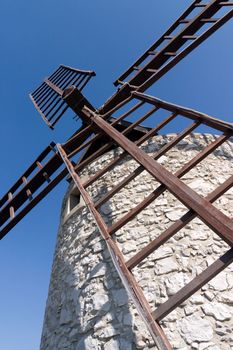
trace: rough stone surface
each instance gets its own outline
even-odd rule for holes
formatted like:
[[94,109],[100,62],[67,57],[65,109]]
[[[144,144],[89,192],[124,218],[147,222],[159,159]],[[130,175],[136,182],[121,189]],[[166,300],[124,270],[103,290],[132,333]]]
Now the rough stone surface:
[[200,317],[196,316],[189,316],[185,318],[187,319],[182,320],[181,325],[181,331],[183,334],[184,338],[188,344],[190,344],[194,342],[199,342],[197,343],[210,341],[213,337],[213,330],[210,323],[206,320],[204,320]]
[[[65,210],[72,183],[63,202],[61,221],[55,252],[41,342],[41,350],[118,350],[157,349],[146,327],[129,298],[111,262],[110,256],[90,214],[83,204],[78,207],[66,218]],[[152,309],[156,308],[209,266],[228,249],[227,244],[196,217],[181,230],[134,269],[133,273],[142,288]],[[161,321],[161,325],[175,350],[233,350],[233,265],[226,269]],[[188,209],[169,192],[165,192],[126,225],[113,235],[127,260],[145,246],[186,213]],[[184,176],[181,180],[204,197],[233,174],[232,141],[228,141]],[[106,224],[110,226],[140,202],[159,185],[148,173],[143,172],[100,208]],[[206,134],[192,134],[159,159],[160,164],[174,173],[217,137]],[[116,165],[110,172],[87,188],[93,199],[97,200],[138,166],[131,158],[127,157]],[[119,154],[123,150],[115,150],[104,155],[83,170],[80,176],[88,178]],[[143,149],[153,156],[165,144],[175,138],[175,133],[165,136],[157,136],[143,145]],[[233,190],[229,191],[213,204],[224,213],[233,219]]]

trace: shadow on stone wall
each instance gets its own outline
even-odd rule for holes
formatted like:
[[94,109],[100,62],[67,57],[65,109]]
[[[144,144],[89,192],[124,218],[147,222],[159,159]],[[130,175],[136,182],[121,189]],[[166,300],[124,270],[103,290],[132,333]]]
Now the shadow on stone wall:
[[[128,296],[111,261],[106,245],[86,208],[81,208],[66,223],[61,226],[58,238],[52,272],[41,343],[41,350],[119,350],[136,350],[136,342]],[[111,225],[111,208],[106,204],[105,209],[108,213],[108,225]],[[104,185],[98,190],[100,196],[107,191]]]

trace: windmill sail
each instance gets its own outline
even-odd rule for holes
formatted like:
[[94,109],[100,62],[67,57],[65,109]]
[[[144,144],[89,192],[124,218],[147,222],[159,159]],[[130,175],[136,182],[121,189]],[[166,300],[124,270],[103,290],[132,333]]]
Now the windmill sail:
[[55,125],[61,118],[68,108],[65,104],[61,97],[65,89],[71,85],[76,86],[81,92],[92,77],[95,76],[95,72],[89,71],[80,70],[66,66],[60,65],[58,69],[47,78],[44,81],[36,90],[29,95],[35,107],[40,114],[47,125],[52,129],[53,129]]

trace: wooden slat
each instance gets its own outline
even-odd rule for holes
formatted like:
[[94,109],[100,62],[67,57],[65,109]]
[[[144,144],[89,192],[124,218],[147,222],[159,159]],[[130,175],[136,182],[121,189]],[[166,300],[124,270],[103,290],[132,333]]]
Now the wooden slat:
[[58,87],[58,86],[54,84],[50,81],[47,79],[45,79],[45,83],[53,90],[59,95],[62,96],[63,92],[63,90]]
[[221,131],[224,132],[228,132],[232,133],[233,131],[233,124],[231,123],[225,122],[216,118],[214,118],[206,114],[197,111],[192,109],[177,105],[148,95],[137,92],[133,92],[133,96],[137,97],[138,99],[155,105],[161,108],[163,108],[172,112],[178,112],[179,114],[184,116],[193,120],[197,120],[198,119],[204,124],[211,127]]
[[121,81],[125,80],[132,71],[132,67],[137,66],[143,62],[147,57],[148,53],[149,52],[153,51],[158,47],[164,42],[164,38],[171,35],[174,30],[178,27],[182,20],[183,20],[190,15],[190,14],[194,9],[197,3],[197,1],[193,1],[192,3],[181,15],[171,26],[168,30],[167,29],[157,41],[151,46],[149,48],[142,56],[133,63],[131,67],[124,72],[113,84],[118,85],[118,82]]
[[7,223],[0,231],[0,240],[5,237],[8,232],[20,221],[24,218],[23,217],[29,213],[48,193],[66,176],[68,172],[66,168],[65,168],[40,192],[30,201],[28,205],[24,206],[21,211],[17,212],[17,213],[14,218]]

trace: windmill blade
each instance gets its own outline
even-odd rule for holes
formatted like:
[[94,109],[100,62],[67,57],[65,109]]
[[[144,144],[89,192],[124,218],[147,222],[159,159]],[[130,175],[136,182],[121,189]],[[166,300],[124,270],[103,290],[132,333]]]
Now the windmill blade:
[[[138,92],[134,92],[126,103],[114,108],[111,113],[102,115],[84,105],[80,107],[76,104],[80,97],[80,93],[74,89],[70,93],[67,102],[74,112],[82,116],[86,123],[95,127],[109,139],[109,144],[114,143],[123,151],[110,160],[106,158],[102,161],[100,167],[93,167],[90,177],[86,180],[81,178],[79,174],[80,166],[72,164],[71,159],[75,153],[79,151],[79,147],[69,154],[62,145],[57,145],[59,151],[65,165],[84,200],[89,211],[99,231],[106,243],[112,261],[121,279],[139,314],[144,321],[159,350],[173,350],[165,333],[160,327],[159,322],[233,262],[233,220],[217,207],[213,203],[233,187],[233,178],[232,174],[217,186],[204,197],[181,178],[198,165],[225,143],[230,156],[233,148],[227,143],[233,138],[233,124],[222,121],[192,109],[181,106]],[[197,217],[202,221],[217,235],[231,247],[225,254],[215,261],[183,287],[153,310],[147,300],[140,285],[134,275],[133,268],[144,262],[149,256]],[[185,206],[184,214],[161,232],[127,261],[118,243],[115,234],[148,208],[153,201],[163,198],[165,191],[171,194]],[[125,207],[124,214],[116,217],[113,221],[106,221],[101,207],[108,202],[118,193],[131,185],[137,191],[140,181],[133,183],[133,180],[143,172],[153,177],[157,183],[152,191],[135,204],[133,200],[130,206],[122,201],[121,207]],[[169,152],[177,148],[178,144],[190,137],[192,132],[203,125],[212,128],[216,136],[197,152],[179,165],[175,171],[160,162],[160,157],[169,158]],[[91,191],[91,187],[95,182],[98,189],[100,177],[111,175],[111,170],[129,159],[135,162],[135,167],[130,167],[127,175],[112,184],[111,188],[97,196],[95,191]],[[154,135],[163,134],[163,128],[173,122],[174,135],[157,148],[148,152],[147,147]],[[133,142],[129,137],[130,130],[144,122],[153,125],[141,138]],[[120,132],[117,125],[124,121],[128,121],[128,127]],[[88,166],[93,158],[86,161],[85,165]],[[113,116],[116,111],[117,117]],[[121,234],[126,234],[123,230]]]
[[[202,0],[195,0],[188,8],[172,25],[157,41],[114,82],[116,86],[122,86],[115,95],[112,96],[100,109],[100,113],[106,113],[130,95],[130,91],[135,90],[143,92],[159,79],[211,35],[229,20],[233,17],[233,2],[216,0],[203,3]],[[196,14],[197,9],[201,10]]]
[[[34,207],[62,180],[68,173],[66,168],[62,167],[63,163],[58,153],[54,142],[51,142],[33,162],[29,167],[19,178],[0,200],[0,240]],[[93,132],[93,128],[89,126],[79,129],[63,146],[66,151],[70,153],[79,146],[80,146],[76,153],[86,148],[91,142],[84,142],[90,137]]]
[[53,130],[54,126],[64,114],[68,108],[65,104],[61,97],[65,89],[72,85],[76,86],[81,92],[92,77],[95,76],[95,72],[91,71],[80,70],[66,66],[60,65],[58,69],[47,78],[43,82],[36,90],[29,95],[35,107],[40,114],[47,125]]
[[[60,182],[68,173],[67,169],[63,166],[63,162],[57,150],[55,143],[51,142],[33,162],[29,167],[19,178],[16,182],[6,193],[0,200],[0,239],[1,239]],[[86,125],[77,130],[62,146],[67,153],[72,158],[76,156],[75,164],[77,171],[82,170],[85,166],[116,146],[110,141],[108,137],[97,128],[91,125]],[[129,133],[129,139],[135,140],[143,136],[149,129],[146,128],[139,127]],[[129,127],[128,121],[116,125],[118,130],[123,131]],[[114,124],[114,118],[109,120]]]

